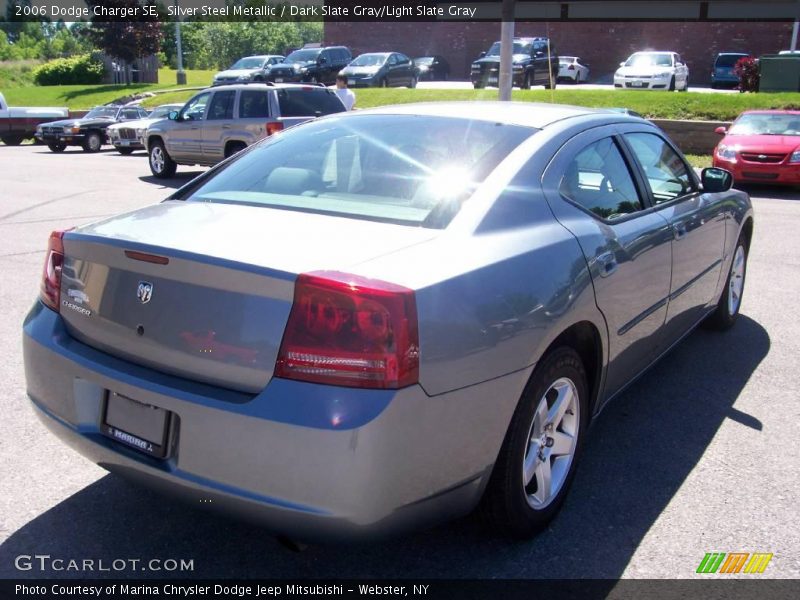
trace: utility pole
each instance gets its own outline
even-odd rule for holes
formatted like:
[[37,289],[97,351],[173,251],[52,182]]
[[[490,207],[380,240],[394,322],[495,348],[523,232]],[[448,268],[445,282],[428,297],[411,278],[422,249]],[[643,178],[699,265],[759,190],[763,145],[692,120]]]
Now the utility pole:
[[174,0],[175,12],[176,15],[175,26],[176,48],[177,52],[177,85],[186,85],[187,79],[183,66],[182,45],[180,15],[178,9],[178,0]]
[[515,4],[514,0],[503,0],[501,12],[501,47],[499,77],[498,81],[499,89],[499,101],[510,101],[513,82],[512,75],[512,60],[514,29],[514,22]]

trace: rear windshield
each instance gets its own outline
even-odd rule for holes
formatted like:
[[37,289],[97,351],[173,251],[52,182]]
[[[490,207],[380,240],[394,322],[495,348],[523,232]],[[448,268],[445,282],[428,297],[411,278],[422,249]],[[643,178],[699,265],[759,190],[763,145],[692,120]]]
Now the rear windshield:
[[341,112],[346,110],[338,96],[331,90],[323,88],[306,87],[298,89],[280,89],[277,93],[281,116],[290,117],[319,116]]
[[286,58],[285,62],[289,63],[294,62],[306,62],[315,61],[321,53],[321,49],[305,49],[293,52]]
[[746,55],[720,55],[716,60],[715,67],[732,67],[742,58],[746,57]]
[[445,227],[476,188],[514,148],[537,130],[526,127],[456,118],[407,115],[352,115],[310,122],[269,138],[225,167],[217,174],[190,194],[188,201],[238,203],[435,228]]

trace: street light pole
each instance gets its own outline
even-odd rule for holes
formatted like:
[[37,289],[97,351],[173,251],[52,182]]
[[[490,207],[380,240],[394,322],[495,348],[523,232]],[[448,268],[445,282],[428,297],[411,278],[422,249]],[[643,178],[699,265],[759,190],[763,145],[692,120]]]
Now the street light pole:
[[182,44],[180,15],[178,9],[178,0],[174,0],[176,18],[175,23],[176,48],[177,52],[177,85],[185,85],[187,81],[186,74],[183,67]]
[[498,83],[499,89],[499,101],[510,101],[513,82],[512,73],[512,59],[514,28],[514,0],[503,0],[501,16],[501,42],[500,63]]

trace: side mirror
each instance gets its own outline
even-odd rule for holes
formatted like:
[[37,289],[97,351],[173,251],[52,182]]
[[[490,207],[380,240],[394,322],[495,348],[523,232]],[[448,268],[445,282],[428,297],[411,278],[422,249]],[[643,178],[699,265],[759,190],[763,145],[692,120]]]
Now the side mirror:
[[479,54],[479,58],[484,58],[486,56],[486,52],[484,51]]
[[733,177],[731,173],[724,169],[711,167],[703,169],[701,173],[701,180],[704,191],[712,193],[719,192],[724,192],[731,189],[733,182]]
[[722,135],[726,135],[727,133],[727,129],[723,126],[719,126],[721,127],[718,127],[714,130],[716,134]]
[[178,111],[173,110],[168,113],[168,119],[171,120],[177,120],[178,118]]
[[625,62],[621,62],[619,65],[620,67],[624,67],[625,66]]
[[323,65],[327,63],[327,59],[323,56],[322,56],[318,58],[317,63],[319,65]]
[[534,52],[534,57],[538,58],[541,57],[545,56],[545,52],[540,50],[538,50]]

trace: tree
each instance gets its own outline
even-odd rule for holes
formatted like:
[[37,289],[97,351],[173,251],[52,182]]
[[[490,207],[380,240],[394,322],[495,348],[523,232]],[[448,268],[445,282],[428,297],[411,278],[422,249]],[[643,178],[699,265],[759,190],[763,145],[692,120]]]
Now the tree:
[[[162,38],[162,31],[158,16],[144,16],[140,14],[136,21],[131,20],[103,21],[106,17],[93,17],[91,26],[88,30],[88,34],[94,45],[102,50],[109,56],[121,62],[121,70],[124,74],[124,83],[131,83],[131,63],[137,59],[146,57],[159,52]],[[137,0],[85,0],[91,9],[96,5],[112,9],[132,9],[142,6]],[[155,2],[148,2],[145,6],[155,6]]]

